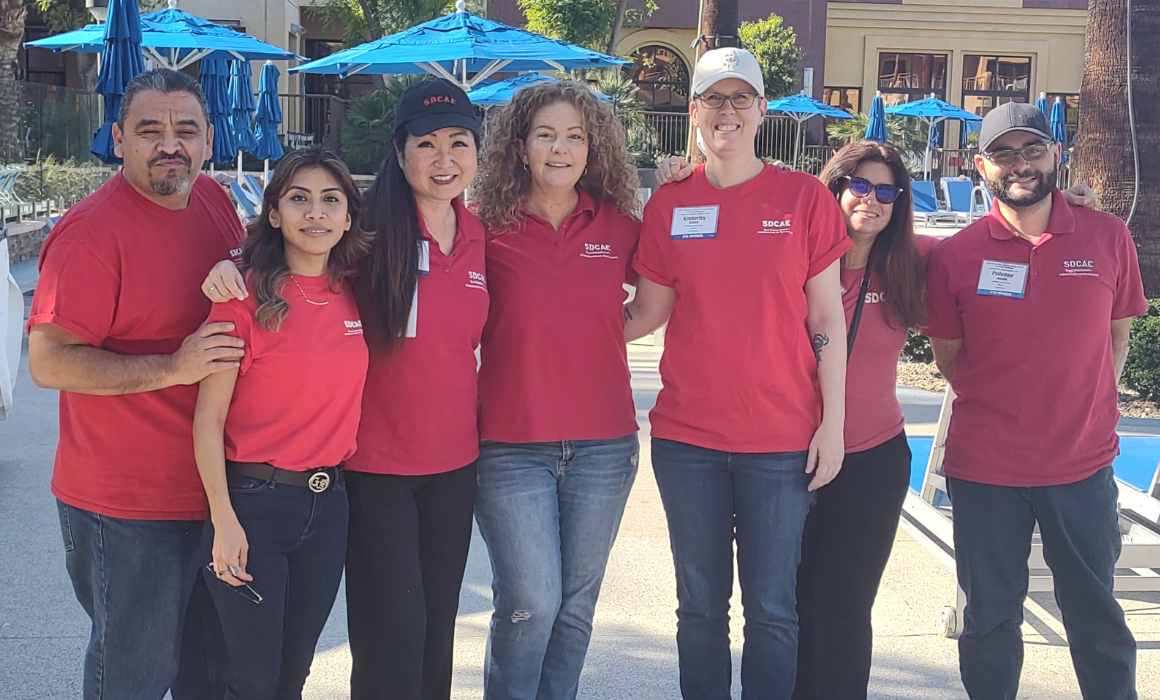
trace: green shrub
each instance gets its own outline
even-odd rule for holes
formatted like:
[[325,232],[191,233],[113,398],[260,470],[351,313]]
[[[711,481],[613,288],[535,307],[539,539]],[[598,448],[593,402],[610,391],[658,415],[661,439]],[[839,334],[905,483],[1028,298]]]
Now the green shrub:
[[908,339],[901,353],[901,360],[909,362],[917,362],[929,364],[933,362],[934,358],[929,339],[927,336],[912,331],[908,331]]
[[416,75],[387,76],[384,89],[370,92],[351,100],[347,108],[341,135],[341,150],[344,159],[352,171],[359,174],[375,174],[392,146],[395,106],[405,90],[426,77]]
[[1130,347],[1122,377],[1122,384],[1128,388],[1139,393],[1142,398],[1148,400],[1160,400],[1160,300],[1150,300],[1147,313],[1132,320]]

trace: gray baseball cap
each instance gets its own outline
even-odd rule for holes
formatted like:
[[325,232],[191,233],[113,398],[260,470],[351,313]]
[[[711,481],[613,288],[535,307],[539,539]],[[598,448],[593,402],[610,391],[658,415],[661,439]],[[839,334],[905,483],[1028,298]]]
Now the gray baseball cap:
[[1054,141],[1046,116],[1035,104],[1009,102],[990,111],[983,119],[980,130],[979,143],[980,150],[985,152],[996,139],[1012,131],[1025,131],[1040,136],[1049,142]]

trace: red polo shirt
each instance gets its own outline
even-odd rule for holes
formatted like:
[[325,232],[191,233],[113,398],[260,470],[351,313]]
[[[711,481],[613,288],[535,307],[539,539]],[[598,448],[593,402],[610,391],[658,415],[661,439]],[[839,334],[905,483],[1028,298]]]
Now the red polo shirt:
[[[890,317],[885,306],[885,293],[877,276],[872,273],[852,353],[849,358],[846,377],[845,448],[847,453],[861,452],[882,444],[902,431],[905,422],[896,392],[898,361],[909,330]],[[841,271],[843,302],[848,329],[855,309],[865,268]],[[928,260],[931,252],[940,243],[939,239],[927,236],[916,236],[916,243],[924,262]]]
[[[118,172],[96,192],[68,211],[47,239],[40,256],[40,274],[28,328],[47,322],[61,327],[95,347],[124,355],[171,355],[205,320],[211,305],[199,289],[207,273],[220,259],[239,258],[244,230],[222,187],[204,174],[194,181],[187,208],[176,212],[144,199]],[[195,520],[205,516],[206,500],[194,459],[191,427],[198,386],[194,385],[116,396],[101,396],[60,392],[59,439],[52,481],[52,494],[72,506],[111,517],[147,520]]]
[[266,330],[253,316],[259,305],[249,283],[250,297],[213,305],[208,320],[235,323],[235,335],[246,341],[246,349],[224,427],[225,457],[237,462],[265,462],[283,469],[298,471],[341,463],[354,453],[368,359],[360,318],[352,293],[345,283],[332,290],[326,277],[293,277],[279,292],[291,310],[276,331]]
[[442,473],[470,465],[478,456],[477,401],[477,350],[488,311],[489,301],[485,271],[484,232],[480,221],[456,199],[453,203],[458,219],[457,235],[450,255],[444,255],[424,227],[423,235],[429,246],[429,274],[419,276],[416,335],[387,355],[372,353],[363,396],[362,418],[357,436],[358,452],[346,463],[349,470],[384,474],[419,475]]
[[[985,216],[936,248],[928,273],[929,337],[965,341],[956,363],[953,386],[957,395],[947,437],[944,467],[948,475],[964,480],[995,485],[1025,487],[1065,484],[1080,481],[1111,464],[1118,452],[1117,421],[1119,417],[1109,322],[1145,313],[1146,305],[1134,244],[1124,223],[1112,215],[1068,205],[1057,189],[1047,230],[1036,247],[1013,232],[996,206]],[[1028,266],[1023,299],[978,293],[985,260]]]
[[[822,418],[816,361],[807,327],[806,281],[826,269],[852,246],[839,208],[832,194],[813,176],[767,166],[757,178],[733,187],[719,190],[710,184],[701,165],[687,180],[658,189],[647,204],[634,268],[644,277],[677,290],[660,367],[663,386],[650,416],[653,436],[723,451],[750,453],[806,450]],[[712,218],[716,206],[715,235],[699,233]]]
[[624,283],[635,284],[636,276],[630,266],[639,236],[640,222],[621,213],[613,202],[595,200],[583,190],[576,208],[556,230],[547,221],[524,210],[524,222],[517,230],[488,237],[487,268],[491,307],[482,342],[482,361],[479,378],[480,438],[513,443],[619,438],[637,431],[626,351],[623,304],[627,297]]

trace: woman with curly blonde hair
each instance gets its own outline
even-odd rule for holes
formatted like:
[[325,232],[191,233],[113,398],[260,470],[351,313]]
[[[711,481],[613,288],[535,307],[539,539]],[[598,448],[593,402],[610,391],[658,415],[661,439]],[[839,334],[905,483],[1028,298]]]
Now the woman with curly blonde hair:
[[631,264],[639,233],[636,169],[628,162],[623,130],[608,107],[585,84],[555,80],[526,87],[490,119],[473,206],[489,233],[486,252],[488,284],[492,305],[482,339],[479,385],[481,439],[476,517],[492,561],[494,605],[485,661],[485,699],[569,700],[574,698],[591,634],[594,610],[609,555],[637,469],[638,443],[624,332],[625,284],[636,284]]

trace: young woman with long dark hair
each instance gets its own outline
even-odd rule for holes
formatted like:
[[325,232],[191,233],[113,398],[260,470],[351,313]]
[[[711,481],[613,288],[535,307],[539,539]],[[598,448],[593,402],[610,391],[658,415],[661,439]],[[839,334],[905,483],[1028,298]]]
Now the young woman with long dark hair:
[[261,215],[250,225],[242,256],[247,299],[213,305],[209,321],[233,323],[234,333],[246,342],[241,368],[213,374],[201,381],[193,424],[195,456],[210,506],[204,545],[213,552],[209,572],[211,592],[221,620],[229,659],[228,696],[247,699],[300,696],[313,659],[315,646],[333,605],[342,575],[349,516],[343,464],[354,452],[368,357],[355,300],[347,282],[354,260],[366,250],[366,239],[357,225],[361,198],[344,163],[332,153],[303,149],[280,161],[265,192]]
[[[450,697],[455,619],[471,536],[479,445],[477,422],[477,351],[489,307],[482,225],[459,199],[476,174],[478,127],[467,95],[452,82],[435,79],[408,88],[396,108],[393,146],[365,197],[364,227],[371,233],[370,252],[355,263],[354,289],[371,353],[358,432],[358,452],[346,463],[350,510],[346,584],[349,640],[353,661],[351,692],[352,699],[445,700]],[[219,262],[204,285],[208,295],[217,302],[234,294],[233,265]]]

